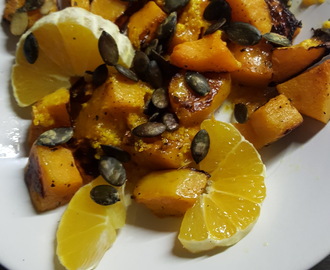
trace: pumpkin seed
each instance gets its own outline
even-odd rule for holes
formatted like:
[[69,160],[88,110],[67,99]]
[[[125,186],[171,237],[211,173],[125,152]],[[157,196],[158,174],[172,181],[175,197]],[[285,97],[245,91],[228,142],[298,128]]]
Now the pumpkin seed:
[[135,72],[138,76],[140,78],[143,80],[145,80],[145,75],[147,71],[150,61],[149,56],[148,58],[147,54],[142,51],[136,51],[133,60],[133,68]]
[[90,196],[93,201],[98,204],[103,205],[105,206],[114,204],[119,201],[120,201],[120,197],[118,192],[117,189],[109,185],[99,185],[94,187],[93,187],[90,192]]
[[115,158],[121,162],[127,162],[131,160],[131,158],[130,154],[126,151],[118,147],[111,145],[101,145],[101,148],[106,156],[112,157]]
[[163,109],[167,108],[169,103],[167,91],[163,88],[157,88],[153,93],[151,97],[151,100],[154,106],[159,109]]
[[165,126],[167,131],[174,131],[178,129],[179,127],[179,123],[177,118],[175,114],[171,113],[165,113],[162,118],[162,120]]
[[189,71],[188,70],[185,74],[184,79],[185,77],[185,81],[192,90],[198,94],[202,96],[203,96],[207,95],[210,91],[211,90],[208,82],[206,78],[201,74],[197,72]]
[[166,126],[162,123],[154,122],[147,122],[136,127],[132,130],[132,134],[139,137],[154,137],[160,135],[166,130]]
[[122,186],[126,181],[126,173],[125,169],[120,161],[113,157],[104,156],[100,159],[99,164],[99,171],[103,178],[110,184],[114,186]]
[[39,51],[39,48],[37,40],[32,32],[26,38],[24,42],[23,49],[24,55],[28,63],[33,64],[37,60]]
[[145,103],[143,113],[146,115],[150,116],[154,114],[154,113],[158,111],[158,108],[155,107],[152,102],[151,99],[148,99]]
[[65,127],[63,128],[55,128],[44,132],[40,135],[36,141],[36,144],[49,147],[53,147],[67,142],[72,138],[73,134],[73,128],[71,127]]
[[154,113],[149,117],[148,121],[151,122],[159,122],[161,115],[161,113],[160,112],[156,112]]
[[162,72],[162,75],[163,79],[169,79],[169,80],[179,71],[178,67],[177,67],[173,65],[161,55],[161,54],[154,50],[153,49],[150,53],[150,59],[155,60],[157,63],[159,67]]
[[189,0],[165,0],[164,8],[165,12],[169,13],[177,10],[185,6],[189,3]]
[[102,31],[101,35],[98,41],[98,48],[101,56],[103,60],[107,65],[113,66],[118,63],[119,58],[119,54],[118,47],[115,40],[110,34],[105,31]]
[[203,14],[203,18],[208,21],[216,21],[220,20],[224,18],[228,23],[231,19],[231,8],[227,1],[223,0],[212,0],[205,9]]
[[103,84],[107,80],[108,76],[108,69],[106,65],[107,64],[103,64],[99,66],[95,69],[95,70],[92,75],[92,82],[95,87],[98,87]]
[[236,120],[238,123],[242,123],[246,122],[247,118],[248,110],[247,111],[247,106],[243,103],[236,103],[234,107],[234,116]]
[[158,39],[156,38],[154,39],[145,47],[143,49],[145,53],[145,54],[149,56],[151,52],[152,50],[153,52],[153,50],[158,52],[162,50],[159,47],[160,44]]
[[292,45],[292,43],[287,37],[276,33],[270,32],[271,33],[267,33],[263,34],[263,38],[264,38],[271,43],[275,45],[284,46],[282,47],[287,47]]
[[24,8],[25,11],[31,11],[41,8],[42,6],[45,2],[45,0],[26,0],[24,6],[21,8]]
[[224,24],[225,26],[226,20],[227,19],[223,18],[218,21],[217,21],[208,27],[205,32],[204,35],[208,35],[213,33],[220,29],[221,29],[221,28]]
[[203,129],[199,131],[194,137],[191,144],[191,153],[193,158],[196,163],[197,164],[201,162],[206,156],[209,150],[210,146],[210,138],[208,132],[204,129]]
[[115,67],[116,70],[121,74],[127,78],[135,82],[138,82],[139,80],[135,72],[130,69],[127,68],[119,64],[116,64]]
[[173,35],[175,31],[177,23],[177,13],[175,12],[173,12],[169,14],[169,15],[165,20],[158,28],[156,33],[157,37],[160,41],[164,43],[166,41],[170,40],[170,39]]
[[228,37],[231,41],[241,45],[247,46],[251,46],[257,44],[261,40],[262,36],[262,35],[258,29],[250,24],[242,22],[233,22],[226,26],[224,30]]
[[158,64],[155,60],[151,60],[149,63],[146,74],[146,78],[147,80],[153,88],[161,88],[163,84],[163,80],[162,73]]

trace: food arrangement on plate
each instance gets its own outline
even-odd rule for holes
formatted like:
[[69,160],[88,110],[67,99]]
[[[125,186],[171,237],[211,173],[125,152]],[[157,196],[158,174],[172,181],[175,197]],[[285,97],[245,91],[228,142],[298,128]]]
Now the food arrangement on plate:
[[[70,7],[60,8],[53,1],[31,2],[7,1],[4,16],[9,22],[12,34],[21,36],[17,45],[16,60],[12,70],[12,88],[18,106],[32,106],[32,118],[28,141],[31,148],[25,175],[25,180],[33,205],[38,212],[48,211],[68,203],[57,230],[57,256],[66,269],[91,269],[97,265],[116,238],[116,230],[125,225],[126,211],[131,199],[145,206],[161,218],[168,216],[183,216],[178,238],[183,247],[194,253],[235,244],[249,232],[259,217],[261,204],[265,197],[265,167],[258,152],[262,148],[278,140],[303,123],[303,114],[326,124],[330,118],[329,60],[321,61],[328,53],[329,27],[326,21],[323,28],[315,29],[313,37],[292,46],[303,25],[289,10],[289,4],[279,0],[255,1],[240,0],[140,1],[71,1]],[[233,112],[232,123],[216,121],[213,115],[222,106]]]

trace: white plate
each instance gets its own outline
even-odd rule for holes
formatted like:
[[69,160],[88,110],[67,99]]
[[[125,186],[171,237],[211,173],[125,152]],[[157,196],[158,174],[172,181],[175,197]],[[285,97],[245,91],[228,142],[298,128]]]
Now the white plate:
[[[263,205],[260,218],[253,230],[237,244],[219,253],[214,251],[197,256],[184,251],[176,239],[180,219],[169,218],[163,219],[156,218],[143,208],[133,205],[128,212],[128,223],[120,232],[114,246],[107,252],[97,270],[114,269],[173,269],[219,269],[234,270],[239,269],[250,270],[297,270],[308,269],[330,253],[330,183],[329,179],[330,125],[325,126],[307,117],[304,124],[279,142],[264,149],[261,153],[268,169],[266,181],[267,187],[267,197]],[[0,262],[11,270],[24,270],[28,269],[41,270],[63,269],[56,261],[54,254],[54,239],[56,227],[64,208],[59,209],[42,214],[36,214],[31,206],[28,194],[23,181],[23,170],[27,160],[24,145],[27,127],[29,123],[30,109],[20,109],[16,107],[10,92],[9,76],[16,40],[8,39],[7,28],[3,22],[3,30],[0,34],[0,53],[1,57],[0,72],[0,157],[0,207],[1,211],[0,232]],[[330,4],[326,3],[320,6],[313,6],[300,12],[298,18],[303,19],[304,29],[298,40],[309,37],[311,28],[321,27],[321,22],[330,18]]]

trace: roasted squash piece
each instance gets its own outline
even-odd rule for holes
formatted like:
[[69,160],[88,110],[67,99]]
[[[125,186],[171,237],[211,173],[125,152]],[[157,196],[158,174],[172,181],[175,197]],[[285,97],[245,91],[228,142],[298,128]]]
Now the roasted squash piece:
[[62,88],[46,96],[37,102],[32,106],[32,122],[29,130],[28,141],[29,145],[32,145],[34,141],[38,138],[40,134],[47,130],[57,127],[71,127],[70,110],[70,95],[68,89]]
[[171,55],[170,56],[170,62],[174,65],[184,69],[192,70],[202,72],[229,72],[234,71],[239,69],[241,65],[235,58],[227,47],[227,43],[221,39],[221,31],[217,31],[210,35],[205,36],[201,39],[195,41],[191,41],[182,43],[175,46]]
[[232,9],[232,20],[235,21],[245,22],[251,24],[257,28],[263,33],[271,32],[272,25],[272,21],[268,7],[264,0],[253,0],[255,1],[247,0],[226,0],[230,5]]
[[262,148],[264,146],[276,141],[297,127],[303,122],[303,118],[296,108],[291,103],[289,99],[284,95],[279,95],[269,100],[265,105],[264,105],[251,114],[247,122],[242,124],[235,123],[236,128],[241,132],[244,137],[248,140],[258,149]]
[[72,197],[77,190],[82,186],[83,182],[82,178],[77,168],[71,150],[61,146],[50,148],[34,144],[31,149],[28,164],[25,173],[25,181],[27,185],[32,202],[36,210],[40,212],[53,209],[59,206],[66,204]]
[[281,93],[285,95],[291,100],[293,105],[297,108],[300,113],[311,117],[324,123],[328,122],[330,118],[330,60],[327,60],[322,63],[287,81],[281,84],[277,85],[277,90]]
[[115,22],[117,18],[118,18],[124,13],[130,3],[119,0],[110,0],[112,1],[106,0],[93,0],[91,3],[90,7],[90,11],[95,14],[99,15],[106,19],[111,20],[109,21]]
[[178,118],[180,123],[186,126],[193,125],[197,125],[210,116],[214,111],[220,107],[220,106],[229,95],[231,87],[231,79],[229,73],[208,73],[204,74],[207,79],[210,86],[211,90],[207,95],[203,96],[200,95],[191,90],[185,82],[183,73],[177,73],[172,79],[169,86],[169,97],[172,108]]
[[192,207],[198,197],[204,190],[209,176],[203,172],[187,168],[185,169],[171,170],[155,171],[150,173],[143,177],[138,181],[134,190],[133,195],[136,201],[143,204],[159,217],[170,216],[180,216],[184,214],[188,208]]
[[325,46],[322,46],[322,41],[313,38],[305,40],[298,44],[288,47],[279,47],[274,49],[272,55],[273,76],[272,80],[275,82],[282,82],[298,74],[318,61],[326,54],[326,50]]
[[244,46],[233,43],[230,44],[229,47],[235,58],[242,64],[240,68],[236,71],[232,72],[231,75],[233,80],[245,85],[260,86],[266,86],[270,83],[272,76],[272,64],[271,59],[272,51],[273,47],[269,44],[265,42],[260,42],[259,44],[252,46]]
[[90,11],[90,1],[88,0],[71,0],[70,2],[72,7],[78,7],[83,8],[89,11]]
[[199,39],[202,32],[204,30],[211,24],[203,19],[203,14],[205,9],[209,2],[210,1],[204,0],[190,0],[188,4],[185,6],[178,19],[178,22],[176,26],[176,30],[173,37],[171,41],[170,48],[172,48],[176,45],[184,42],[191,41]]
[[133,45],[137,49],[139,49],[141,44],[147,43],[151,41],[155,37],[156,31],[158,27],[165,19],[168,15],[153,1],[149,1],[139,10],[133,14],[130,18],[127,26],[128,30],[128,36]]

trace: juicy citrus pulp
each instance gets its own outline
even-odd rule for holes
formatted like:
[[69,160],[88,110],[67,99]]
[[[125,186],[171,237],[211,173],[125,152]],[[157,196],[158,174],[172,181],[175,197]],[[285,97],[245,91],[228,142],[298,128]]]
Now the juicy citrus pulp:
[[90,192],[93,187],[97,185],[108,184],[102,177],[95,178],[95,180],[79,189],[71,200],[60,221],[56,235],[57,239],[57,248],[56,252],[60,262],[64,266],[69,270],[84,269],[94,269],[102,258],[104,254],[112,245],[116,238],[116,229],[120,228],[125,225],[126,213],[126,205],[124,195],[121,193],[121,200],[113,205],[105,206],[97,204],[90,198]]
[[[83,76],[86,71],[92,71],[103,62],[98,49],[98,40],[103,30],[109,33],[115,40],[117,44],[119,52],[119,63],[125,66],[130,66],[134,55],[134,50],[128,38],[124,35],[120,33],[118,28],[115,24],[81,8],[75,7],[70,7],[57,12],[52,13],[38,20],[20,39],[17,46],[16,55],[16,61],[12,70],[12,84],[14,95],[19,106],[26,106],[30,105],[44,96],[62,87],[68,88],[71,84],[70,79],[76,76]],[[31,64],[26,60],[23,50],[25,39],[32,32],[38,43],[38,57],[35,63]]]
[[184,216],[179,235],[179,239],[185,248],[192,252],[198,252],[211,249],[218,246],[226,246],[233,245],[245,236],[253,226],[258,218],[260,213],[260,205],[265,197],[265,187],[264,183],[265,167],[257,151],[249,142],[244,139],[236,128],[230,124],[216,121],[212,119],[203,121],[201,128],[206,129],[210,136],[211,145],[209,153],[200,165],[200,169],[204,170],[210,173],[211,177],[205,193],[200,196],[192,208],[188,209]]

